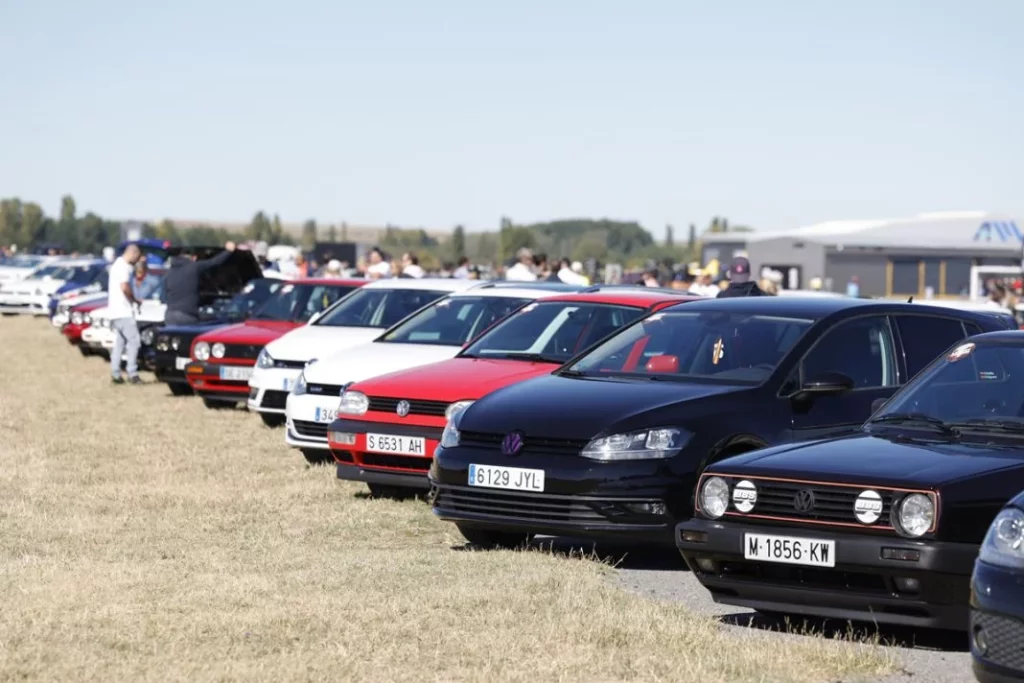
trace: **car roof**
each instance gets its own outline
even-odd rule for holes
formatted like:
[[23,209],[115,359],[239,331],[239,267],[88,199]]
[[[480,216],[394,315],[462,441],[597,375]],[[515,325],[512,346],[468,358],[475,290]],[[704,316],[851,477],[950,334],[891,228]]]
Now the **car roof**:
[[710,298],[688,304],[686,310],[698,312],[704,310],[733,311],[759,314],[820,318],[842,311],[857,309],[862,309],[866,312],[874,310],[879,313],[900,311],[905,312],[928,310],[928,306],[919,304],[848,297],[750,296],[748,297]]
[[[301,278],[289,280],[284,280],[285,284],[323,285],[358,287],[365,286],[368,282],[363,279],[350,279],[334,278],[313,277],[309,278]],[[275,278],[266,278],[264,275],[253,279],[277,279]]]
[[579,302],[602,303],[646,308],[661,303],[678,303],[698,301],[706,297],[688,295],[680,291],[631,286],[619,288],[615,287],[603,288],[593,287],[576,293],[548,296],[543,299],[544,302]]
[[389,278],[372,281],[365,285],[367,289],[399,289],[422,290],[436,290],[454,292],[473,288],[483,284],[479,281],[450,278]]
[[518,287],[481,288],[475,287],[450,293],[450,298],[463,297],[514,297],[538,299],[544,297],[550,297],[553,293],[551,289],[540,287],[532,287],[528,284],[524,284]]
[[71,258],[59,261],[56,265],[72,267],[90,266],[97,265],[106,265],[107,262],[101,258],[77,258]]
[[1015,346],[1020,346],[1024,347],[1024,330],[1005,330],[1001,331],[988,332],[970,336],[965,341],[983,344],[995,344]]

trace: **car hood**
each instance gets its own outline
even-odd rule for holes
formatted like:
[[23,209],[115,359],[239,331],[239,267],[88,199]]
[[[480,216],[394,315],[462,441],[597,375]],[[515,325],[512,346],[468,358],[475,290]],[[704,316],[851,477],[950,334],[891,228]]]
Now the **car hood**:
[[212,320],[202,324],[179,326],[164,326],[159,329],[159,335],[176,336],[187,339],[215,330],[219,328],[234,324],[230,321],[222,321]]
[[9,266],[0,266],[0,280],[11,281],[19,280],[25,277],[35,270],[35,267],[25,268]]
[[68,307],[69,309],[80,306],[103,302],[107,299],[107,293],[103,292],[93,293],[82,294],[65,298],[60,301],[60,305]]
[[474,403],[463,415],[459,428],[469,431],[500,433],[521,429],[525,434],[543,437],[573,439],[590,439],[600,434],[654,426],[646,423],[645,413],[652,413],[661,409],[673,409],[673,424],[685,423],[688,417],[682,404],[731,392],[748,390],[749,386],[641,380],[575,378],[549,374],[499,389]]
[[343,384],[370,378],[385,373],[389,373],[416,367],[451,358],[461,350],[461,346],[451,346],[371,342],[342,351],[305,368],[305,377],[308,382],[324,384]]
[[26,295],[46,294],[49,295],[54,293],[65,284],[65,280],[58,280],[51,279],[47,280],[21,280],[4,285],[2,289],[3,293]]
[[296,328],[296,323],[285,321],[255,321],[251,320],[242,323],[232,324],[208,331],[202,340],[211,343],[219,342],[226,344],[265,345]]
[[987,446],[983,444],[900,441],[864,434],[847,437],[773,447],[729,458],[712,466],[708,470],[743,475],[790,478],[829,482],[884,486],[937,487],[957,480],[1010,468],[1024,468],[1024,461],[1019,450]]
[[452,358],[423,366],[375,377],[353,388],[369,395],[394,398],[411,398],[435,400],[450,402],[466,399],[477,399],[495,390],[517,382],[553,372],[559,365],[551,363],[496,359],[468,358]]
[[306,325],[294,330],[267,346],[267,351],[273,359],[300,362],[304,362],[314,359],[325,359],[341,351],[370,342],[380,336],[384,330],[377,328],[341,327]]
[[[166,308],[166,304],[156,300],[144,300],[141,305],[140,312],[135,315],[138,322],[159,322],[164,319]],[[109,319],[110,315],[108,306],[102,306],[92,311],[91,316],[94,321],[101,319]]]

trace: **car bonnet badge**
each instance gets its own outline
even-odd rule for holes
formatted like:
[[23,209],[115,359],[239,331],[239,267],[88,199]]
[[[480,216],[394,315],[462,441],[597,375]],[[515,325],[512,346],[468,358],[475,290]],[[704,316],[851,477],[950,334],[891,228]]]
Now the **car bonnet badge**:
[[795,508],[798,512],[807,513],[813,510],[815,505],[815,497],[813,491],[806,489],[802,489],[795,494],[793,503]]
[[401,417],[405,417],[409,414],[410,410],[410,403],[406,400],[400,400],[396,407],[396,413]]
[[518,431],[513,431],[505,436],[501,444],[501,452],[505,455],[512,456],[519,453],[523,446],[523,434]]

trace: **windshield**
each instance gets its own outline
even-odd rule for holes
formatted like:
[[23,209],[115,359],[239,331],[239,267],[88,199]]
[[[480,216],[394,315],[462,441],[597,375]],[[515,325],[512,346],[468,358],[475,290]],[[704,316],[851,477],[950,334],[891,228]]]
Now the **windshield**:
[[258,320],[269,320],[299,322],[307,322],[312,316],[328,307],[354,289],[353,285],[297,284],[285,283],[273,293],[262,307],[251,318]]
[[870,421],[875,422],[882,418],[911,414],[933,418],[951,424],[984,420],[1010,421],[1019,423],[1024,428],[1024,382],[1019,381],[1024,375],[1024,347],[1003,345],[979,345],[964,342],[942,356],[925,369],[889,401]]
[[599,376],[645,376],[676,380],[707,379],[756,384],[765,380],[813,321],[809,319],[782,317],[734,312],[688,312],[681,310],[656,313],[634,324],[600,345],[566,370],[576,373]]
[[481,332],[530,300],[521,297],[472,296],[445,297],[428,308],[419,312],[385,335],[380,341],[398,343],[461,346]]
[[361,288],[319,319],[314,324],[320,326],[388,328],[420,309],[447,295],[450,292],[419,289],[373,289]]
[[642,315],[645,311],[640,308],[597,303],[561,302],[536,302],[526,306],[478,339],[462,353],[461,357],[496,358],[512,359],[523,358],[562,363]]
[[4,266],[20,268],[28,268],[38,266],[43,260],[41,257],[28,255],[23,255],[19,256],[15,256],[4,262]]
[[274,293],[287,283],[279,279],[267,278],[261,278],[248,282],[240,293],[222,305],[215,308],[212,314],[218,317],[223,317],[235,320],[240,320],[249,316],[264,305]]
[[68,274],[73,272],[73,269],[67,267],[56,265],[48,265],[40,268],[34,272],[26,279],[31,280],[55,279],[64,280],[69,279]]

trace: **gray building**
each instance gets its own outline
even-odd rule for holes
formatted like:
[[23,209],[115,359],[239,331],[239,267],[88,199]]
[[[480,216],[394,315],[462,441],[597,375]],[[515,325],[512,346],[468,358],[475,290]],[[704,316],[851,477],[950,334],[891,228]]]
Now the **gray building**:
[[814,278],[821,278],[823,290],[845,292],[849,282],[856,278],[861,296],[924,296],[946,297],[965,296],[969,290],[972,266],[1021,266],[1023,236],[1017,222],[1005,215],[983,212],[923,213],[908,219],[827,222],[787,232],[748,236],[746,248],[753,272],[763,277],[774,271],[782,276],[782,286],[788,289],[809,289]]
[[747,254],[748,241],[756,234],[751,232],[725,232],[719,233],[705,232],[701,237],[701,264],[705,265],[717,258],[723,269],[727,267],[729,263],[734,257]]

